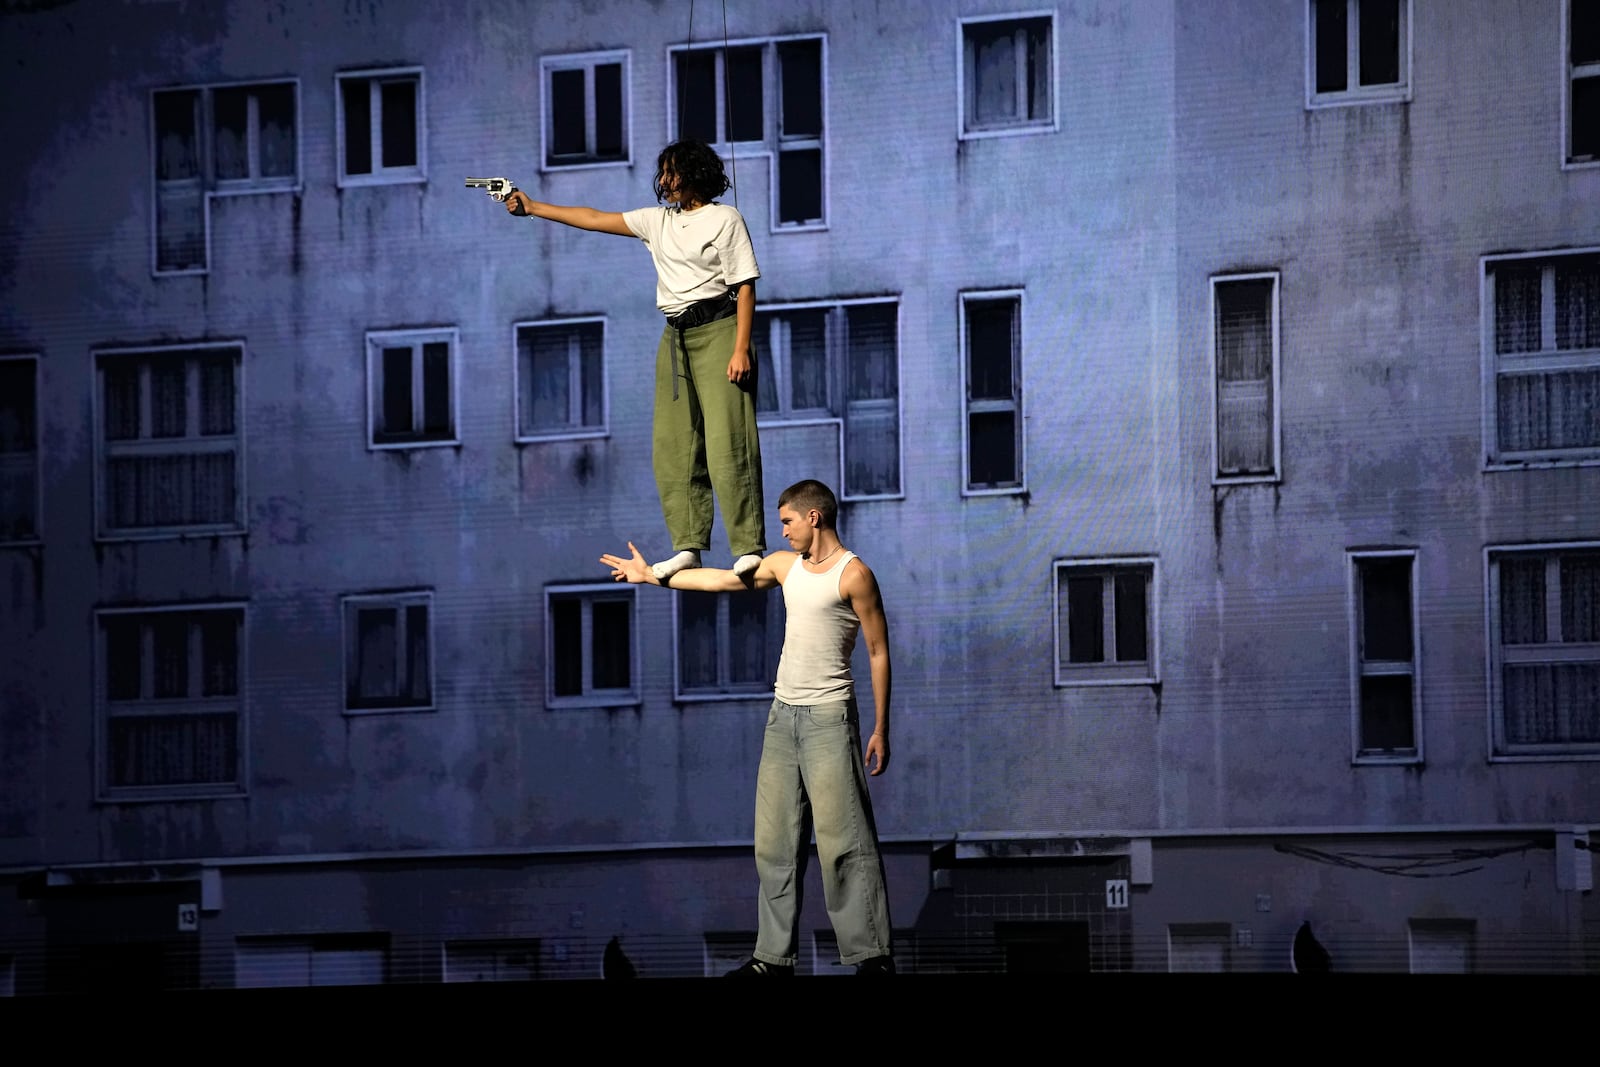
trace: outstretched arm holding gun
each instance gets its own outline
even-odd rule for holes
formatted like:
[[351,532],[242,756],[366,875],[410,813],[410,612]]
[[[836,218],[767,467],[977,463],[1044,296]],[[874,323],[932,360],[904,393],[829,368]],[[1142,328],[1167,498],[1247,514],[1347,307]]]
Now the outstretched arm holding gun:
[[627,226],[621,213],[600,211],[594,208],[579,206],[562,206],[535,201],[516,188],[510,179],[502,177],[484,178],[469,178],[465,179],[467,187],[483,188],[493,200],[504,203],[509,213],[516,216],[530,216],[544,218],[577,228],[629,237],[636,236]]

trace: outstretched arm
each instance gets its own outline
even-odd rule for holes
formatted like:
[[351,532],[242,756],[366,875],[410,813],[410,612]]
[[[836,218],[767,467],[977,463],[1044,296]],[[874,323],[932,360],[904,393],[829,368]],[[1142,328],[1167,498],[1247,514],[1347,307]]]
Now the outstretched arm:
[[841,591],[848,599],[861,624],[861,631],[867,646],[875,708],[875,725],[864,754],[864,759],[872,775],[883,774],[890,757],[889,732],[892,674],[887,621],[879,587],[871,570],[858,559],[850,563],[841,583]]
[[508,195],[505,202],[508,212],[517,216],[532,216],[547,219],[577,228],[631,237],[635,235],[628,227],[621,213],[600,211],[594,208],[578,206],[561,206],[534,200],[518,189]]
[[656,578],[640,551],[629,541],[630,558],[607,553],[599,558],[601,563],[610,568],[613,579],[634,584],[652,584],[680,590],[707,592],[738,592],[753,588],[759,590],[771,588],[781,583],[781,576],[775,568],[786,562],[775,557],[787,557],[792,561],[793,553],[776,553],[763,559],[748,582],[729,570],[710,568],[692,568],[678,571],[664,583]]

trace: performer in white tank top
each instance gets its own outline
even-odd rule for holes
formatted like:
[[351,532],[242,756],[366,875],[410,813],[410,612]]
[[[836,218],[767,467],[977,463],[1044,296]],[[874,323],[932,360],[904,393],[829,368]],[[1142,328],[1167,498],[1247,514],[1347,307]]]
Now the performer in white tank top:
[[[867,780],[883,772],[889,759],[889,714],[892,678],[887,620],[876,579],[868,565],[843,546],[836,531],[837,499],[827,485],[808,479],[787,488],[777,502],[784,537],[794,551],[768,554],[750,575],[705,567],[664,574],[654,571],[630,541],[630,557],[601,555],[615,580],[711,593],[783,589],[786,630],[757,773],[755,856],[760,887],[756,944],[751,958],[729,975],[743,977],[792,977],[799,954],[799,920],[811,835],[814,830],[824,892],[842,963],[865,975],[893,975],[892,938],[884,873]],[[859,632],[866,644],[875,717],[872,733],[863,747],[850,661]]]

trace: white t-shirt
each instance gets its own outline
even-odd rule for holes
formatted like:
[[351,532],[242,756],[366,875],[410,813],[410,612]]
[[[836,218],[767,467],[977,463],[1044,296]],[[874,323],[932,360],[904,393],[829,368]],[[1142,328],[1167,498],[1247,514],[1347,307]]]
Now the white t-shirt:
[[626,225],[649,249],[658,274],[657,305],[665,314],[676,314],[697,301],[722,295],[739,283],[757,278],[760,274],[745,222],[736,208],[714,202],[687,212],[659,205],[622,212]]

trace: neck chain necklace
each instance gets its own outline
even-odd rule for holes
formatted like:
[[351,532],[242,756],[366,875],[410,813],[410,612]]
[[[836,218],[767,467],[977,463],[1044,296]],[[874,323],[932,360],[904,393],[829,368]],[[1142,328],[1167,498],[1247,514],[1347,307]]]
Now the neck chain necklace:
[[832,555],[836,553],[841,546],[837,544],[827,553],[819,558],[813,559],[808,552],[806,559],[814,565],[819,565]]

